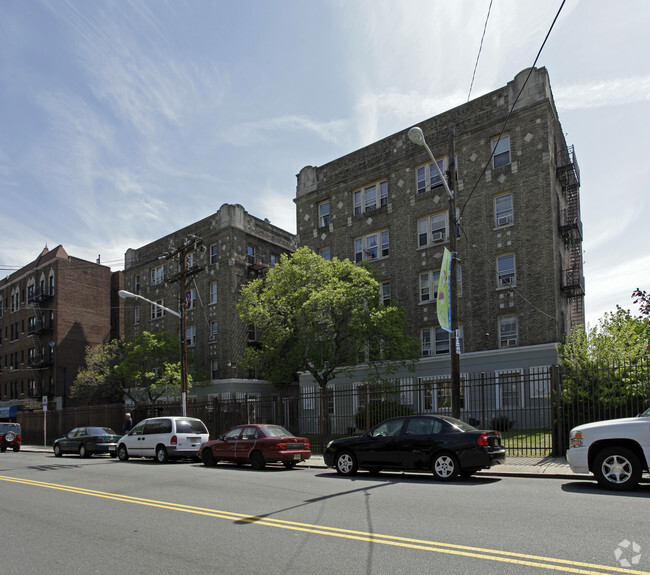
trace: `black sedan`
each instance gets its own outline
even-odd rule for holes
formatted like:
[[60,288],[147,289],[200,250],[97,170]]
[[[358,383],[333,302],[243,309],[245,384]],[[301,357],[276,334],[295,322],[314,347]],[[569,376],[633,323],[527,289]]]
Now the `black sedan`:
[[53,445],[54,456],[59,457],[66,453],[71,454],[77,454],[81,457],[89,457],[94,454],[109,454],[114,458],[116,454],[117,441],[122,437],[110,428],[102,427],[78,427],[69,432],[65,437],[56,440]]
[[483,431],[455,418],[437,415],[419,415],[391,418],[379,424],[361,436],[338,439],[329,442],[324,454],[325,465],[336,469],[337,473],[346,476],[354,475],[361,468],[377,474],[380,470],[412,470],[431,471],[437,480],[449,481],[461,476],[469,476],[481,469],[505,462],[505,451],[498,431]]

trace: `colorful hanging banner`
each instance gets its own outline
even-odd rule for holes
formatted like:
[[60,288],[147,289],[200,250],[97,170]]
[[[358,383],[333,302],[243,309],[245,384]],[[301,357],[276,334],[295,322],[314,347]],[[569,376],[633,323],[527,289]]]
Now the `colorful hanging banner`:
[[441,266],[438,286],[437,309],[437,315],[440,326],[446,331],[451,333],[451,307],[449,293],[449,284],[451,273],[451,252],[445,247]]

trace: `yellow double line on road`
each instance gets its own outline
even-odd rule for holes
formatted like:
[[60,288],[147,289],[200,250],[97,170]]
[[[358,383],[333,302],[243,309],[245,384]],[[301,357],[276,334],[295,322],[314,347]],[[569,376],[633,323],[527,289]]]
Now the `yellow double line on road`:
[[93,490],[77,487],[4,476],[0,476],[1,481],[68,492],[76,494],[204,516],[224,519],[241,523],[253,523],[258,525],[345,539],[417,550],[426,551],[532,567],[565,573],[571,573],[585,575],[599,575],[621,573],[636,575],[650,575],[649,571],[641,571],[540,556],[460,545],[358,531],[269,518],[206,508],[190,506]]

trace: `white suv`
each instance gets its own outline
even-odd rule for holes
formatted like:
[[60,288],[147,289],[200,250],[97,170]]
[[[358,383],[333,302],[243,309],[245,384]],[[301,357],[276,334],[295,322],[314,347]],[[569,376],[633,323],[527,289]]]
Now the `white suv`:
[[117,454],[120,460],[125,461],[132,457],[150,457],[162,464],[172,458],[197,458],[200,445],[209,440],[209,433],[204,423],[199,419],[177,416],[166,416],[146,419],[134,426],[132,430],[118,441]]
[[634,489],[640,481],[643,471],[647,471],[650,460],[650,408],[637,417],[617,419],[584,424],[573,428],[570,433],[569,448],[567,452],[567,460],[573,472],[586,474],[592,472],[602,487],[617,490]]

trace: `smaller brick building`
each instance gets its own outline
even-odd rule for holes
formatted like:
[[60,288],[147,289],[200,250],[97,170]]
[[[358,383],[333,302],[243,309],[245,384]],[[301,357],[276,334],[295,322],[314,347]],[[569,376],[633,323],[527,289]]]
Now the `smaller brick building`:
[[48,403],[58,409],[75,404],[68,398],[70,387],[80,367],[84,364],[86,347],[103,343],[119,335],[119,316],[115,316],[114,330],[111,326],[111,308],[117,306],[116,296],[120,272],[112,273],[108,267],[69,256],[61,245],[52,250],[44,249],[37,259],[0,281],[0,405],[7,406],[17,405],[21,409],[39,409],[44,395],[48,397]]

